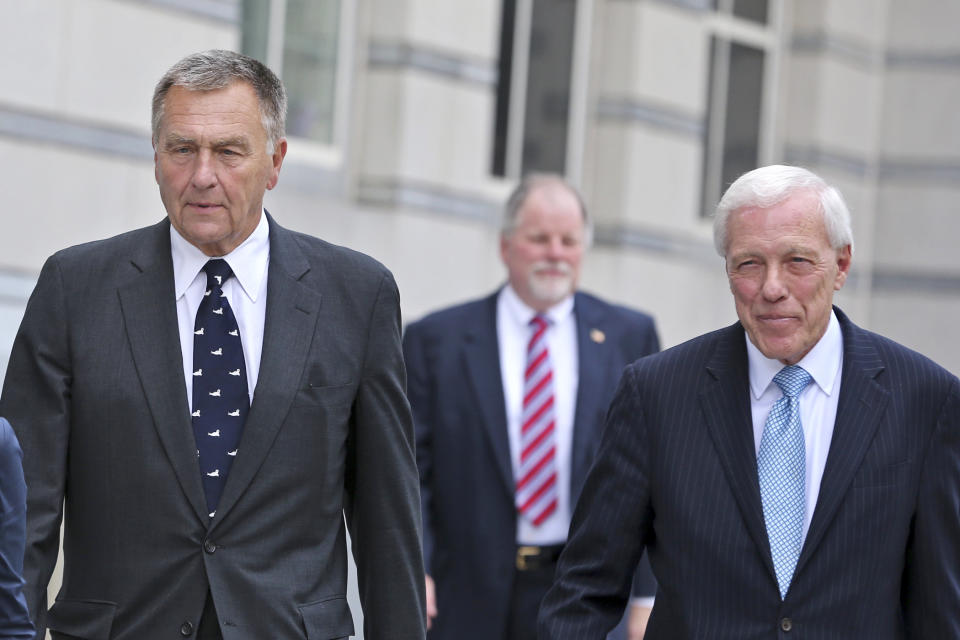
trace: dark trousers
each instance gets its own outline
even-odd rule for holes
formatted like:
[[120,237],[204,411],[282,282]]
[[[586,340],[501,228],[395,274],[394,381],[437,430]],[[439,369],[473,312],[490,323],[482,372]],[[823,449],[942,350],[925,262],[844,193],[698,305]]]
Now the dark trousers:
[[541,602],[553,583],[556,566],[556,557],[549,561],[540,563],[536,567],[525,570],[515,569],[507,628],[505,640],[537,640],[537,618]]
[[216,612],[210,592],[208,590],[206,601],[204,607],[197,629],[196,640],[222,640],[222,636],[219,625]]

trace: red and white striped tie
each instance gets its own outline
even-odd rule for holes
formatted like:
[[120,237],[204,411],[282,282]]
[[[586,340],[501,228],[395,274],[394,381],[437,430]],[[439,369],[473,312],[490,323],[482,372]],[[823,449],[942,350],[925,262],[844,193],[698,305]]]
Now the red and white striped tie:
[[553,376],[546,336],[549,320],[539,313],[530,322],[532,332],[528,344],[525,374],[520,443],[520,461],[516,483],[516,506],[521,515],[538,527],[557,509],[557,484]]

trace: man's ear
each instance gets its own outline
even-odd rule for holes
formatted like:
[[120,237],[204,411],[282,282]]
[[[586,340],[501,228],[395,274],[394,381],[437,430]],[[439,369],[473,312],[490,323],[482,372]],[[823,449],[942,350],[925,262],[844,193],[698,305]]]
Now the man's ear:
[[270,190],[274,188],[278,182],[281,168],[283,160],[287,151],[287,142],[286,138],[282,138],[276,143],[273,153],[271,157],[272,165],[271,173],[266,185],[266,189]]

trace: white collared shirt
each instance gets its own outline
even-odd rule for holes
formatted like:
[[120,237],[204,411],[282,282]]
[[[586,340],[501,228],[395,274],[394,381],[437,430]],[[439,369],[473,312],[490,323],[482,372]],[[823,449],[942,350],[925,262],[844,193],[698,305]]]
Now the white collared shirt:
[[[840,390],[843,359],[843,337],[836,315],[832,310],[826,333],[797,364],[807,371],[813,379],[800,395],[800,416],[804,434],[806,454],[805,476],[805,509],[803,529],[803,539],[807,535],[817,500],[834,429]],[[766,419],[774,403],[784,395],[772,379],[785,365],[778,360],[766,358],[748,338],[747,342],[753,427],[756,450],[758,454]]]
[[[557,510],[536,528],[526,518],[517,516],[517,543],[524,545],[551,545],[565,542],[571,518],[570,484],[573,426],[579,377],[576,323],[573,312],[574,300],[572,294],[545,312],[552,322],[547,332],[547,344],[553,369],[555,404],[555,426],[558,502]],[[497,297],[497,331],[502,383],[504,395],[512,465],[515,478],[520,456],[520,436],[526,351],[530,333],[529,322],[537,313],[523,302],[508,283]]]
[[[237,320],[246,364],[248,388],[251,403],[257,381],[262,351],[267,293],[267,274],[269,262],[269,227],[266,216],[262,213],[258,226],[239,246],[222,258],[227,261],[235,276],[224,282],[223,291]],[[178,324],[185,383],[189,405],[192,411],[193,334],[197,311],[206,290],[207,278],[202,268],[211,258],[189,242],[171,225],[170,230]]]

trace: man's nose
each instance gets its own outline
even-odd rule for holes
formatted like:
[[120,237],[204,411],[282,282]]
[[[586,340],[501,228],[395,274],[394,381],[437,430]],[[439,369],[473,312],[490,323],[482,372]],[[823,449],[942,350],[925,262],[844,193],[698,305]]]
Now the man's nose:
[[201,150],[197,155],[196,161],[192,178],[195,187],[202,189],[210,188],[216,184],[217,180],[217,174],[213,154],[208,150]]
[[762,294],[767,301],[777,301],[787,296],[788,290],[784,277],[783,271],[776,265],[771,265],[766,268],[762,288]]
[[565,249],[563,241],[561,238],[551,238],[547,244],[547,249],[548,259],[557,260],[563,257]]

